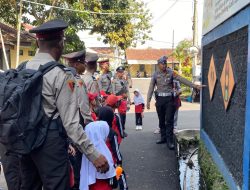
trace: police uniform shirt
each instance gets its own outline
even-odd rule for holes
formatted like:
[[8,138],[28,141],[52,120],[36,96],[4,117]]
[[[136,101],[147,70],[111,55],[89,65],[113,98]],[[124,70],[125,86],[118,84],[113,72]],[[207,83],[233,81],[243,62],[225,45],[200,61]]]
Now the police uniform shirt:
[[100,77],[98,81],[99,87],[99,89],[111,94],[112,92],[112,73],[110,72],[106,73],[103,73]]
[[158,71],[155,72],[152,77],[151,80],[147,96],[147,102],[148,104],[151,100],[155,87],[156,85],[157,89],[157,93],[173,93],[173,81],[174,79],[190,87],[195,87],[195,85],[191,82],[172,71],[172,69],[168,68],[167,68],[166,72]]
[[93,75],[93,74],[87,71],[83,74],[85,75],[81,75],[82,78],[86,86],[88,94],[89,93],[95,94],[95,93],[99,94],[99,88],[98,83],[96,79]]
[[83,117],[85,125],[93,121],[92,116],[91,118],[91,113],[89,105],[89,98],[88,98],[86,86],[84,82],[81,78],[80,75],[76,74],[75,76],[77,83],[77,87],[78,97],[79,101],[80,111]]
[[[58,109],[58,113],[53,117],[56,118],[60,115],[64,127],[69,138],[72,139],[79,149],[82,152],[92,161],[96,160],[100,155],[96,150],[93,145],[88,139],[82,127],[79,123],[80,120],[79,111],[78,93],[75,89],[76,82],[74,77],[71,72],[72,71],[63,70],[60,68],[56,67],[44,75],[43,80],[43,90],[42,88],[43,104],[44,110],[47,116],[51,117],[54,111]],[[33,69],[37,70],[41,64],[43,65],[51,61],[55,61],[51,55],[47,53],[37,53],[32,60],[28,62],[26,67],[29,69]]]
[[129,92],[128,83],[127,81],[123,79],[115,78],[112,82],[112,89],[114,94],[120,93],[119,92],[124,88],[126,89],[129,102],[130,102],[130,96]]

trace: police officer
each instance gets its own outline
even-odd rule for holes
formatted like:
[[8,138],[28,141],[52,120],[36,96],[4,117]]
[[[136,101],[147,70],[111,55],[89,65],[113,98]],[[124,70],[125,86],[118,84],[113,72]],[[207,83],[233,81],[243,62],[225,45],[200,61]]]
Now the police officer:
[[94,53],[87,52],[86,54],[85,61],[86,67],[86,71],[82,77],[83,80],[86,85],[87,89],[87,92],[93,94],[99,94],[100,92],[97,80],[93,73],[95,73],[97,69],[97,65],[98,55]]
[[[82,125],[87,125],[88,123],[93,121],[90,110],[89,103],[89,99],[87,93],[86,86],[80,76],[84,73],[85,69],[85,51],[77,51],[79,52],[75,52],[63,55],[64,58],[67,59],[67,62],[70,67],[69,67],[74,75],[77,82],[76,87],[76,89],[79,94],[78,96],[80,108],[80,113],[81,113],[84,120],[83,122],[84,124]],[[74,150],[74,155],[70,155],[70,160],[74,170],[74,187],[72,187],[72,190],[79,190],[80,178],[80,173],[82,158],[82,154],[73,144]]]
[[106,59],[99,59],[98,61],[101,72],[101,75],[98,81],[99,87],[99,89],[104,91],[107,94],[111,94],[112,92],[112,72],[110,70],[110,66],[109,59],[105,58]]
[[200,87],[173,72],[170,68],[167,68],[167,58],[166,56],[162,56],[158,61],[157,60],[158,64],[159,71],[156,71],[153,75],[150,84],[147,96],[147,108],[150,109],[150,102],[154,91],[155,85],[157,88],[155,92],[156,100],[156,108],[159,120],[161,139],[155,143],[159,144],[162,144],[167,142],[167,147],[168,145],[169,149],[174,149],[173,132],[174,117],[175,111],[175,107],[173,95],[173,80],[175,79],[188,86],[199,89]]
[[[109,167],[106,158],[98,152],[96,150],[93,145],[88,139],[80,123],[80,119],[78,99],[78,95],[75,89],[75,84],[76,82],[71,72],[67,69],[63,69],[56,67],[43,76],[43,86],[42,90],[43,100],[43,106],[45,113],[48,117],[54,117],[48,129],[47,137],[42,147],[31,153],[22,157],[21,163],[22,179],[21,190],[39,190],[43,189],[64,190],[69,190],[69,163],[67,149],[67,143],[65,138],[65,134],[76,144],[80,151],[84,153],[99,171],[103,172],[107,171]],[[69,26],[63,20],[51,20],[29,31],[36,34],[39,49],[38,53],[34,56],[32,60],[27,63],[26,68],[37,70],[40,66],[52,61],[55,62],[59,60],[62,54],[64,46],[64,30]]]
[[[126,116],[126,111],[130,109],[130,105],[131,101],[130,102],[129,86],[128,82],[125,78],[124,75],[125,68],[123,66],[119,66],[116,70],[116,77],[112,82],[113,93],[118,96],[122,95],[123,97],[123,99],[120,106],[118,107],[118,111],[121,118],[123,130],[124,130],[125,130]],[[127,137],[127,133],[124,131],[124,137]],[[125,102],[124,104],[122,103]],[[124,108],[125,106],[125,110]],[[125,95],[127,96],[124,96]]]

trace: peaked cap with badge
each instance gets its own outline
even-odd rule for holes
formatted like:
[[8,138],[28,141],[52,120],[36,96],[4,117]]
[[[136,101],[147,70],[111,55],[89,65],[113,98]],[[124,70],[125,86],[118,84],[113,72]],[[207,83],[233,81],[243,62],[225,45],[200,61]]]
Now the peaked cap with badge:
[[86,53],[83,49],[82,51],[74,52],[67,54],[61,56],[65,58],[70,62],[74,62],[74,61],[82,63],[84,63],[85,59]]
[[85,61],[87,64],[90,63],[97,62],[98,58],[99,58],[97,54],[95,53],[87,52],[86,54]]
[[65,21],[58,19],[53,19],[55,20],[51,20],[41,25],[30,30],[28,31],[31,33],[35,33],[38,40],[44,41],[46,40],[50,40],[59,39],[63,37],[64,37],[64,28],[65,30],[68,26],[68,25]]
[[163,64],[167,64],[167,61],[168,57],[167,56],[164,56],[160,57],[157,61],[158,64],[161,64],[159,63]]
[[120,66],[115,70],[118,72],[124,72],[125,71],[125,67],[124,66]]
[[105,63],[109,63],[109,58],[99,58],[98,61],[99,64],[101,65]]

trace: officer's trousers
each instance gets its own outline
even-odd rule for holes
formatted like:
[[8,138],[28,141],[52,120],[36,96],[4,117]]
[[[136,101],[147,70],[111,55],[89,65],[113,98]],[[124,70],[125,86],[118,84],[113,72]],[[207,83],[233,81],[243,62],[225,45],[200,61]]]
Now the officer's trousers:
[[10,153],[6,153],[6,155],[1,155],[2,159],[3,168],[6,181],[7,182],[8,190],[20,190],[21,182],[21,177],[20,160],[20,156],[16,154]]
[[166,138],[172,138],[173,136],[173,128],[174,122],[175,106],[174,101],[172,96],[162,97],[158,96],[156,102],[156,108],[159,120],[159,124],[161,137],[162,140],[166,140]]
[[21,190],[69,190],[69,160],[67,150],[67,143],[66,138],[61,135],[58,130],[49,130],[45,142],[42,147],[28,155],[22,157],[21,162],[22,181]]

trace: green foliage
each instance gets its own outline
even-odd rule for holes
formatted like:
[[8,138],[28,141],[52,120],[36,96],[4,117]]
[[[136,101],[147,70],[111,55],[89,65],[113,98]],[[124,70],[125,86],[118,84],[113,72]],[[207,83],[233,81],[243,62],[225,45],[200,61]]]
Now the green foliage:
[[206,149],[203,143],[200,140],[199,153],[199,162],[202,174],[202,176],[204,179],[207,189],[208,190],[229,190],[229,188],[226,183],[222,175],[221,175],[213,161],[213,160],[210,154]]
[[[148,21],[152,18],[149,11],[145,9],[145,4],[136,0],[87,0],[83,1],[69,0],[39,0],[39,3],[45,4],[78,10],[99,12],[118,13],[126,13],[130,12],[139,14],[128,15],[130,14],[118,15],[107,15],[83,13],[61,10],[46,6],[35,5],[27,2],[23,2],[23,16],[22,18],[23,22],[36,26],[48,20],[55,18],[59,18],[64,20],[69,23],[69,28],[66,34],[66,39],[73,39],[67,41],[68,44],[66,48],[66,52],[73,50],[80,50],[77,48],[83,48],[82,43],[76,34],[79,30],[90,29],[92,33],[100,33],[104,38],[103,42],[108,43],[112,46],[117,46],[121,49],[125,49],[136,44],[138,42],[144,43],[147,38],[148,40],[151,26]],[[19,1],[11,0],[0,0],[0,10],[1,20],[15,27],[17,26],[17,16],[19,12]]]

